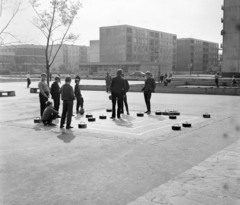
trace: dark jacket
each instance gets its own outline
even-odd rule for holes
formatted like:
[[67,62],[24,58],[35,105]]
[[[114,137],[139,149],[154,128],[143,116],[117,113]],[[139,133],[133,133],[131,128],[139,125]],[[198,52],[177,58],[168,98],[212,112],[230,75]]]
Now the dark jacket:
[[120,76],[116,76],[118,77],[114,77],[112,80],[111,87],[111,92],[113,93],[120,94],[124,94],[126,91],[125,83],[124,79]]
[[60,87],[58,83],[57,82],[53,82],[51,86],[51,87],[50,91],[53,99],[58,98],[60,98]]
[[81,93],[80,89],[80,85],[76,84],[74,90],[75,97],[77,98],[82,96]]
[[145,84],[142,90],[144,92],[154,92],[155,91],[156,83],[155,85],[155,80],[154,79],[150,77],[151,78],[147,78],[145,81]]
[[125,92],[128,92],[130,87],[127,79],[124,79],[125,87]]
[[62,100],[65,101],[73,101],[75,99],[73,89],[71,85],[66,83],[66,84],[63,85],[60,90]]

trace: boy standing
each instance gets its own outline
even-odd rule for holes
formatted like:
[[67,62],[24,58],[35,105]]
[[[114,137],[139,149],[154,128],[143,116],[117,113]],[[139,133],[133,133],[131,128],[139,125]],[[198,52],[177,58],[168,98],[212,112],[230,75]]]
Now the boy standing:
[[29,72],[28,71],[26,78],[27,76],[27,87],[28,89],[31,83],[31,81]]
[[152,92],[156,91],[155,90],[156,84],[155,85],[155,81],[151,76],[151,74],[148,70],[146,73],[146,77],[145,84],[142,90],[144,93],[145,102],[147,107],[147,111],[144,113],[151,114],[151,103],[150,101]]
[[80,113],[79,111],[79,107],[81,107],[81,111],[83,111],[83,106],[84,100],[81,94],[80,88],[80,84],[79,86],[81,78],[78,76],[76,76],[75,81],[76,85],[75,83],[74,93],[77,101],[76,108],[76,114]]
[[73,105],[74,98],[75,100],[73,89],[71,85],[70,86],[71,80],[71,78],[70,77],[66,77],[65,80],[65,84],[61,87],[60,91],[62,100],[63,100],[63,106],[62,115],[61,119],[60,128],[63,128],[65,123],[66,115],[67,117],[67,124],[66,129],[70,129],[74,127],[71,126],[72,115]]
[[54,102],[54,108],[57,112],[59,110],[60,102],[60,88],[59,84],[60,80],[59,76],[56,76],[55,78],[55,82],[52,83],[51,88],[51,92],[52,98]]
[[124,94],[123,97],[123,102],[124,104],[122,108],[122,113],[124,113],[124,105],[125,105],[127,113],[127,115],[130,115],[128,106],[127,97],[127,92],[128,92],[130,87],[127,79],[124,78],[124,74],[122,74],[122,79],[123,77],[125,85],[125,89],[126,89]]
[[58,114],[58,110],[57,112],[53,107],[51,102],[47,101],[46,103],[46,107],[44,111],[41,119],[44,125],[46,126],[50,125],[48,126],[57,126],[53,123],[52,122],[53,120],[57,118]]

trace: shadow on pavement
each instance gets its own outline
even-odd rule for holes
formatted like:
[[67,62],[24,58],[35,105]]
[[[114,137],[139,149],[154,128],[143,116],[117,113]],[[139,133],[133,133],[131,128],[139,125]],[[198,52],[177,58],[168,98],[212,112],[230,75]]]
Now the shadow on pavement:
[[67,130],[63,130],[62,133],[63,134],[58,135],[57,138],[58,138],[64,142],[65,143],[69,143],[76,137],[71,130],[65,131]]

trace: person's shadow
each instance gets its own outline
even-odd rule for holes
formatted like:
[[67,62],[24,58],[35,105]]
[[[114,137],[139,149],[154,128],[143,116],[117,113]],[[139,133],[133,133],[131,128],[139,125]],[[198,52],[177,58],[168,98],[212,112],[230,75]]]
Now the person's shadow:
[[65,129],[63,132],[62,130],[62,133],[56,137],[58,138],[64,142],[65,143],[69,143],[76,137],[71,130],[66,131]]
[[132,128],[133,126],[132,120],[135,119],[133,117],[129,116],[124,116],[118,120],[114,120],[115,124],[118,126],[129,128]]

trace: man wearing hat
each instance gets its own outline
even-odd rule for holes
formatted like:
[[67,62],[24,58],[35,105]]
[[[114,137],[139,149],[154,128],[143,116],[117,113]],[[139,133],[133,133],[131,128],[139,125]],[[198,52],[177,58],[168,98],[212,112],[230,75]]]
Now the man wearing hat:
[[46,82],[46,76],[48,76],[44,73],[41,74],[41,79],[39,83],[38,82],[38,87],[40,91],[39,93],[40,107],[40,114],[41,118],[44,111],[46,106],[46,101],[47,103],[50,94],[50,90],[47,83]]
[[144,113],[151,114],[151,103],[150,101],[152,92],[155,92],[155,88],[156,86],[155,81],[151,76],[151,74],[148,70],[146,73],[146,78],[144,87],[142,89],[143,93],[144,91],[144,96],[147,109],[148,110]]
[[125,82],[123,78],[122,77],[122,71],[120,68],[117,72],[117,76],[112,79],[111,87],[112,103],[112,119],[115,119],[116,115],[116,101],[118,106],[117,111],[117,117],[120,118],[121,113],[123,109],[123,96],[126,91],[125,84]]
[[55,80],[52,84],[51,87],[51,92],[52,98],[54,102],[54,109],[57,111],[59,111],[60,101],[60,88],[59,84],[60,82],[60,78],[61,77],[57,76],[56,75]]

